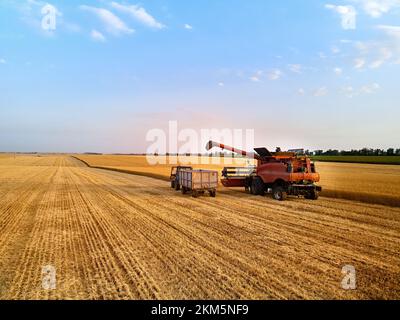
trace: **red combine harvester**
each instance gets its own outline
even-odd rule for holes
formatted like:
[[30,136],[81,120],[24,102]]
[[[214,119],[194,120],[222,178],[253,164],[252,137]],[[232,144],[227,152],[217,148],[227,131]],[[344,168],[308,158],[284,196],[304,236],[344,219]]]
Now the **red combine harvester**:
[[208,151],[215,147],[230,151],[248,158],[257,160],[257,166],[251,167],[225,167],[222,173],[223,177],[221,181],[225,187],[244,187],[246,190],[255,195],[265,195],[266,192],[271,192],[274,199],[282,201],[286,199],[288,195],[303,196],[307,199],[317,200],[319,195],[322,190],[320,186],[314,184],[320,180],[320,175],[316,171],[315,165],[308,156],[300,155],[296,151],[290,152],[281,152],[279,149],[274,153],[269,152],[266,148],[254,148],[255,153],[246,152],[226,145],[210,141],[206,147]]

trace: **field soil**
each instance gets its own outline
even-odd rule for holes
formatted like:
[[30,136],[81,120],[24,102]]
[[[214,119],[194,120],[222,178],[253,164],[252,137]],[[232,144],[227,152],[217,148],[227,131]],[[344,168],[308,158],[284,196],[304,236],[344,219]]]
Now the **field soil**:
[[[19,156],[0,160],[0,299],[290,299],[387,299],[400,298],[400,208],[390,207],[322,197],[318,202],[294,198],[286,202],[278,202],[266,197],[255,197],[234,190],[222,189],[216,198],[204,197],[196,199],[172,190],[166,181],[87,167],[80,161],[68,156]],[[346,265],[353,265],[356,270],[357,290],[342,290],[342,268]],[[43,288],[43,266],[53,266],[56,271],[56,289],[49,290]]]

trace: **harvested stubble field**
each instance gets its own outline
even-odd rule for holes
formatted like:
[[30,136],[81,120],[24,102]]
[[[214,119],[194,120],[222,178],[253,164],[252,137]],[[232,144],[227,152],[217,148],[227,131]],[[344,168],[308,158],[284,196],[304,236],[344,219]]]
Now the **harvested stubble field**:
[[[167,182],[150,178],[86,167],[82,162],[69,156],[0,158],[0,299],[237,299],[304,298],[355,299],[400,298],[400,208],[382,206],[322,197],[318,202],[293,198],[281,204],[267,197],[252,197],[240,191],[221,189],[217,198],[204,197],[197,199],[172,191]],[[342,267],[349,264],[355,266],[357,273],[357,290],[348,291],[341,289]],[[43,290],[42,285],[42,266],[51,265],[56,268],[57,286],[55,290]]]

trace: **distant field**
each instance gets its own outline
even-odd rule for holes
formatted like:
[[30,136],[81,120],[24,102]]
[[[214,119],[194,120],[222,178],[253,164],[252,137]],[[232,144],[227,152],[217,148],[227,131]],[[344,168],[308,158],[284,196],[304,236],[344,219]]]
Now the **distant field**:
[[[400,166],[376,164],[338,163],[318,162],[317,169],[321,176],[321,180],[320,184],[323,188],[323,196],[335,198],[340,198],[387,205],[400,206]],[[171,165],[166,164],[158,165],[149,165],[145,156],[126,156],[104,155],[78,155],[77,157],[91,166],[98,167],[132,173],[156,178],[168,181]],[[223,166],[246,166],[246,159],[235,159],[234,163],[231,162],[232,159],[221,159],[217,158],[213,160],[225,160],[220,164],[205,164],[195,165],[196,168],[203,168],[217,170],[221,173]],[[197,161],[208,161],[208,158],[186,157],[184,162]]]
[[336,162],[353,163],[357,163],[380,164],[393,164],[400,165],[400,156],[315,156],[311,158],[316,161],[327,162]]

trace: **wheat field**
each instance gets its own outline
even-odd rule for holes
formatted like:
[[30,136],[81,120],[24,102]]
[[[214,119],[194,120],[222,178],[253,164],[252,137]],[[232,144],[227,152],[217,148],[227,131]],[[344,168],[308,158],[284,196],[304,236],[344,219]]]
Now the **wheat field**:
[[[217,198],[203,197],[196,199],[171,190],[167,181],[86,167],[83,162],[68,156],[20,156],[0,160],[0,299],[339,299],[385,299],[400,298],[400,208],[390,207],[322,197],[318,202],[292,198],[285,202],[278,202],[266,197],[252,197],[240,191],[221,189]],[[357,273],[357,290],[346,291],[341,288],[342,267],[349,264],[355,266]],[[42,267],[52,265],[57,273],[57,286],[53,291],[42,288]]]
[[[377,204],[400,206],[400,166],[394,165],[384,165],[341,163],[320,162],[316,162],[317,171],[321,174],[321,182],[319,183],[323,188],[323,195],[334,198],[340,198],[360,201]],[[166,180],[168,180],[170,173],[170,165],[162,165],[152,166],[148,164],[148,159],[144,156],[89,155],[77,155],[77,157],[92,166],[113,169],[145,175]],[[180,157],[184,160],[183,164],[190,163],[207,163],[194,165],[195,168],[204,168],[216,170],[221,174],[222,169],[226,166],[245,166],[249,163],[246,159],[216,158],[211,160],[207,157]],[[150,157],[150,161],[157,159],[164,162],[168,162],[165,157]],[[221,162],[218,164],[212,164],[211,161]]]

